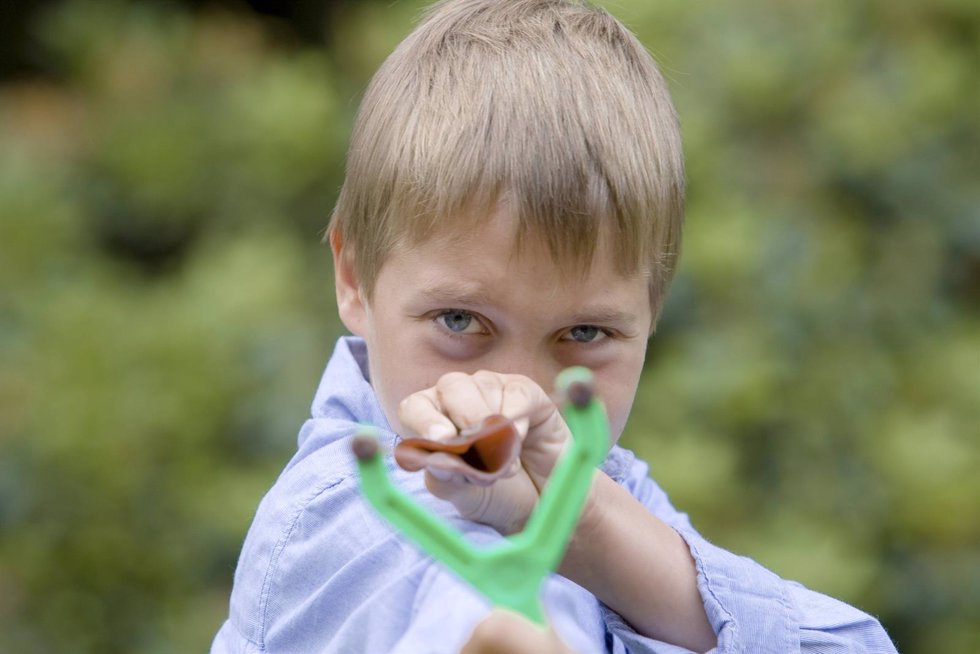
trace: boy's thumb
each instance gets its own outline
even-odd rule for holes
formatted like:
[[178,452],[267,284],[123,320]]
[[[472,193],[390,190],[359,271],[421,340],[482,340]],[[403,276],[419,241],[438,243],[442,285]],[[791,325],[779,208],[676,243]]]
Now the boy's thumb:
[[517,654],[521,653],[536,654],[574,654],[553,630],[535,625],[522,616],[507,610],[496,609],[477,625],[468,641],[461,651],[461,654]]

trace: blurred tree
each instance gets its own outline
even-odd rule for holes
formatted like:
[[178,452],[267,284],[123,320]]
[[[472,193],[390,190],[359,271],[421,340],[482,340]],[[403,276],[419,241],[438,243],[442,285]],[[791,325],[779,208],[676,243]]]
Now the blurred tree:
[[338,185],[346,130],[350,110],[339,103],[329,64],[321,50],[275,45],[263,25],[243,15],[221,11],[192,14],[137,3],[62,3],[38,25],[41,43],[65,80],[58,85],[39,79],[8,85],[0,96],[0,297],[0,395],[3,437],[0,444],[0,651],[186,651],[202,649],[226,613],[231,575],[244,532],[261,494],[287,459],[317,376],[339,328],[330,305],[329,261],[317,242]]
[[[336,15],[356,0],[249,0],[234,2],[223,0],[143,0],[140,4],[155,4],[161,13],[180,9],[217,10],[242,14],[255,13],[265,17],[266,28],[289,41],[298,41],[314,45],[327,45],[330,36],[336,32]],[[60,4],[63,0],[34,0],[30,2],[0,2],[0,80],[40,73],[53,73],[44,49],[39,47],[33,32],[38,20],[51,11],[51,7]]]
[[[259,499],[290,454],[317,377],[340,329],[333,307],[328,255],[318,242],[342,178],[344,152],[358,93],[379,63],[409,29],[423,2],[178,3],[70,0],[0,8],[0,177],[0,651],[200,652],[224,618],[237,551]],[[904,653],[980,650],[980,543],[977,426],[980,422],[980,224],[977,58],[980,8],[965,0],[875,2],[750,0],[735,4],[621,0],[608,4],[653,50],[670,82],[683,124],[691,186],[682,267],[655,338],[625,442],[651,463],[653,474],[708,538],[880,616]]]

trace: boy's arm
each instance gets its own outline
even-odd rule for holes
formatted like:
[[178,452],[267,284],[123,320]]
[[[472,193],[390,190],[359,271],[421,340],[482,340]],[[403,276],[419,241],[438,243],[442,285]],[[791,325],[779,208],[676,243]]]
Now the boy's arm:
[[561,574],[590,590],[600,600],[624,618],[638,632],[645,636],[700,652],[705,652],[716,646],[716,636],[707,618],[697,583],[697,571],[688,546],[674,529],[652,514],[625,489],[602,472],[596,475],[582,518],[559,570]]
[[[752,560],[729,552],[708,542],[693,529],[686,515],[677,511],[664,493],[649,476],[646,464],[634,458],[627,452],[620,449],[610,473],[647,512],[660,518],[683,538],[696,563],[698,588],[706,613],[717,638],[717,652],[763,652],[777,654],[833,651],[851,654],[895,654],[896,648],[878,621],[873,617],[845,603],[781,578]],[[608,627],[627,645],[628,651],[658,651],[656,643],[630,632],[629,626],[622,623],[621,615],[607,614]]]

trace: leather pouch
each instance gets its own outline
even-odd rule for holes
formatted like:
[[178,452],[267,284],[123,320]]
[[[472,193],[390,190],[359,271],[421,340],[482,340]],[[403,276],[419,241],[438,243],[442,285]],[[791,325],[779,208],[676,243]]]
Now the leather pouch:
[[404,470],[415,471],[427,468],[463,476],[466,480],[478,485],[489,485],[501,478],[511,476],[519,462],[521,439],[513,421],[499,414],[489,416],[477,425],[464,430],[456,437],[443,441],[420,438],[403,439],[394,449],[395,460]]

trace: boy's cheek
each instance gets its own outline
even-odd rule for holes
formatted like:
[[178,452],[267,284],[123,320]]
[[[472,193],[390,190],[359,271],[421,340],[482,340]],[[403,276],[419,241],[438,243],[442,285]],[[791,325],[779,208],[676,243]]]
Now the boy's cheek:
[[627,423],[634,402],[637,385],[630,378],[629,383],[612,384],[607,381],[604,385],[601,378],[597,378],[596,382],[597,392],[605,406],[610,428],[610,447],[618,442]]

